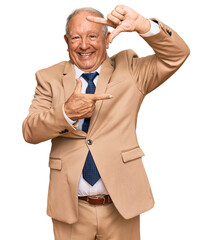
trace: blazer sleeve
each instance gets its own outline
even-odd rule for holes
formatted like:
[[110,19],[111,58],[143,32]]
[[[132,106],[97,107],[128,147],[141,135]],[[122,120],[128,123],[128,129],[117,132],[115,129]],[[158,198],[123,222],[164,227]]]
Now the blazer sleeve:
[[76,130],[75,126],[68,123],[64,116],[63,111],[63,103],[55,107],[52,107],[52,97],[53,99],[52,93],[51,84],[45,80],[42,76],[42,71],[38,71],[36,74],[37,86],[35,92],[34,98],[31,105],[29,109],[29,114],[24,121],[22,126],[23,134],[25,141],[35,144],[41,142],[60,136],[65,133]]
[[139,90],[145,95],[147,94],[156,88],[169,78],[184,62],[189,55],[190,51],[188,47],[181,37],[172,29],[168,26],[158,20],[151,19],[158,23],[160,27],[160,32],[152,36],[146,37],[142,37],[153,49],[156,54],[148,56],[147,57],[139,58],[135,55],[131,58],[131,73],[134,79]]

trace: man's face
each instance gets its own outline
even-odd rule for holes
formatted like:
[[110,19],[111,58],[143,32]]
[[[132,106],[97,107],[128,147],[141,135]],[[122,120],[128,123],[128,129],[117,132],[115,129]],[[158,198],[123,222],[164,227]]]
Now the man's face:
[[68,46],[69,55],[72,62],[74,64],[83,71],[87,72],[91,72],[95,70],[102,64],[106,57],[106,50],[108,47],[107,39],[109,34],[104,34],[102,25],[96,23],[90,22],[85,18],[90,15],[97,16],[93,13],[88,12],[84,11],[78,13],[74,16],[72,18],[69,22],[69,37],[64,36]]

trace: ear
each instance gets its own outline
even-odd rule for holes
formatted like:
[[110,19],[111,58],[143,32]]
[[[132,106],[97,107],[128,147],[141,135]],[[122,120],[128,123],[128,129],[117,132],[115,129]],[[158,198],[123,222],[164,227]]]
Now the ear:
[[67,44],[68,44],[68,39],[66,35],[64,35],[64,38]]
[[[68,46],[69,46],[68,43],[68,38],[65,34],[64,36],[65,42],[66,42]],[[68,47],[67,51],[69,51],[69,47]]]
[[107,32],[105,37],[106,43],[106,49],[110,48],[109,47],[109,38],[110,32]]

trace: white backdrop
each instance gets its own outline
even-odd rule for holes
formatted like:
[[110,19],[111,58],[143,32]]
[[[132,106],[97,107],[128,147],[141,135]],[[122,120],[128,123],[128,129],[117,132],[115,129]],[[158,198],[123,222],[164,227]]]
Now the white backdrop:
[[[154,208],[150,211],[141,215],[141,239],[146,240],[160,239],[167,240],[201,240],[212,240],[211,228],[212,220],[212,169],[211,165],[212,157],[212,119],[211,108],[212,98],[211,69],[212,39],[209,1],[159,0],[142,1],[134,0],[122,0],[122,4],[128,5],[147,17],[156,17],[176,30],[189,45],[191,53],[184,65],[167,82],[147,96],[143,103],[139,114],[137,130],[140,145],[145,152],[144,163],[152,188],[156,203]],[[48,158],[50,147],[50,141],[36,145],[31,145],[24,142],[22,135],[22,123],[28,112],[28,108],[32,100],[36,83],[34,75],[36,71],[64,60],[68,60],[67,48],[63,39],[65,19],[74,8],[89,6],[97,8],[106,15],[120,2],[115,0],[100,1],[96,0],[90,1],[45,0],[30,1],[22,0],[16,1],[12,0],[0,5],[1,39],[0,49],[1,67],[1,88],[0,93],[1,125],[0,203],[0,239],[5,240],[20,239],[24,240],[53,239],[53,232],[51,220],[46,214],[46,203],[49,177]],[[122,33],[114,41],[107,54],[112,55],[123,49],[132,48],[141,56],[152,54],[152,49],[135,33]]]

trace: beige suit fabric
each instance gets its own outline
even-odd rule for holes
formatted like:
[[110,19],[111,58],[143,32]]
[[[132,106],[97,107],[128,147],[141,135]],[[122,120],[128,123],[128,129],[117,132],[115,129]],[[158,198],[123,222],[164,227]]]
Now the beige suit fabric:
[[101,240],[140,240],[140,215],[127,220],[122,217],[115,207],[113,203],[102,205],[92,205],[83,200],[79,200],[78,211],[78,220],[76,223],[70,224],[62,222],[52,219],[53,223],[54,232],[55,240],[92,240],[96,239]]
[[[90,150],[105,186],[110,195],[115,206],[121,215],[126,219],[132,218],[152,208],[154,201],[147,176],[142,161],[143,152],[137,141],[136,132],[137,116],[141,103],[146,95],[160,85],[174,73],[183,63],[189,54],[189,48],[176,32],[166,25],[158,21],[161,28],[161,32],[153,36],[143,38],[154,50],[156,54],[140,58],[131,50],[123,51],[110,58],[106,59],[102,65],[95,93],[108,93],[113,95],[113,99],[102,101],[97,101],[95,111],[91,118],[90,126],[87,134],[68,123],[63,114],[63,105],[73,92],[76,84],[74,68],[71,62],[63,62],[36,72],[37,84],[35,95],[29,110],[29,114],[23,124],[23,134],[26,141],[34,144],[52,139],[52,145],[49,162],[50,172],[50,180],[48,198],[47,214],[54,219],[71,224],[76,222],[78,218],[78,184],[87,154]],[[92,140],[92,145],[87,144],[88,139]]]

